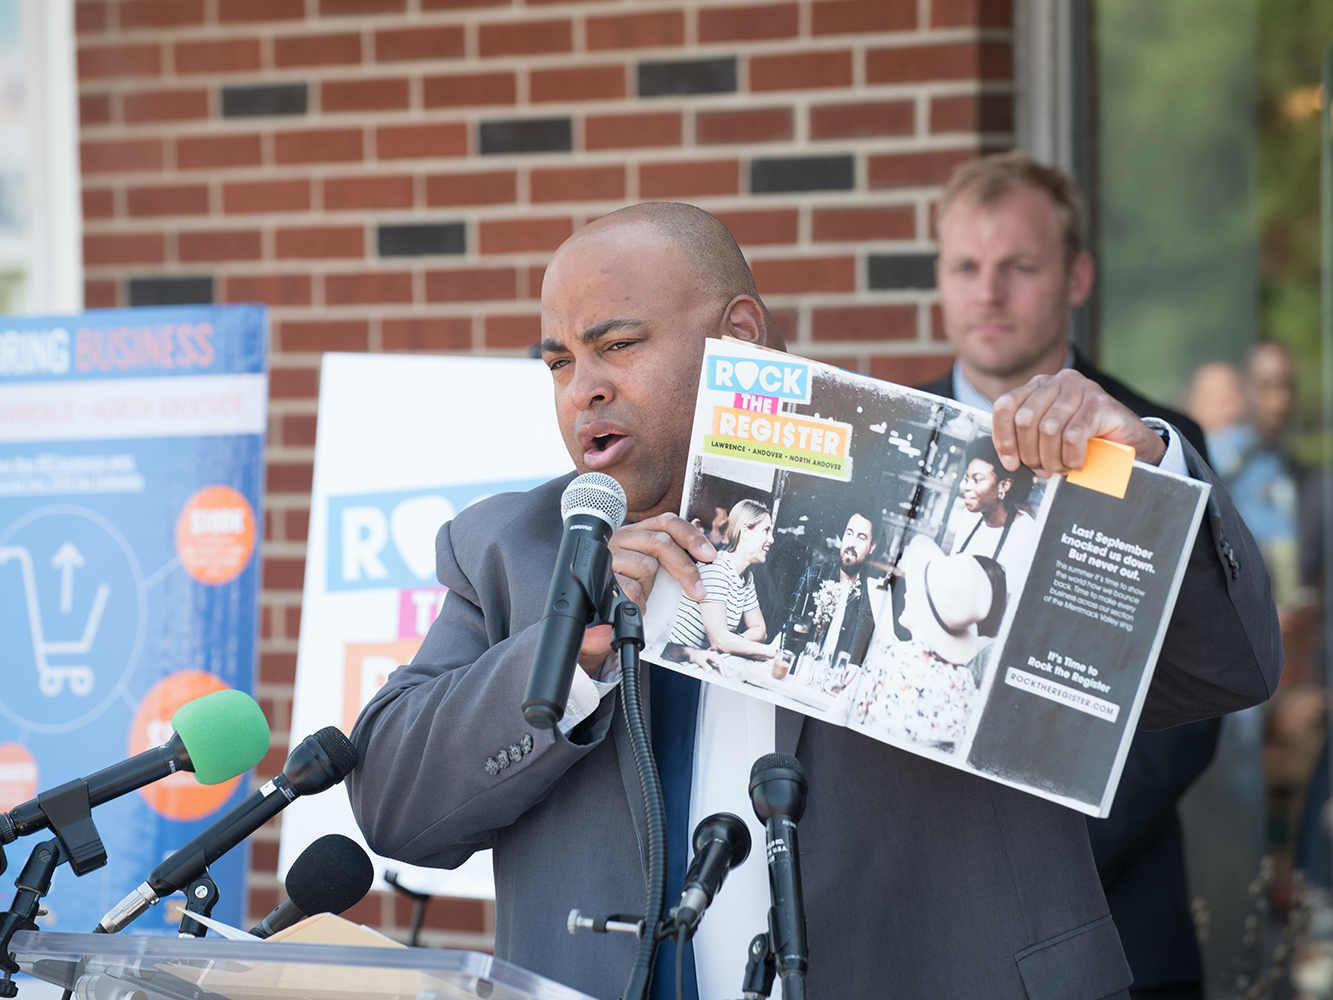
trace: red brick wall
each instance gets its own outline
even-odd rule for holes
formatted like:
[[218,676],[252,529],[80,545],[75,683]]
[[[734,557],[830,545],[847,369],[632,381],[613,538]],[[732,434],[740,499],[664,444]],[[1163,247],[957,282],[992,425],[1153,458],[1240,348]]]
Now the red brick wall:
[[[979,151],[1012,144],[1009,0],[599,0],[80,0],[77,4],[87,306],[262,301],[272,305],[272,387],[259,694],[276,736],[260,775],[274,774],[286,755],[309,506],[320,353],[326,350],[521,354],[538,338],[540,277],[551,251],[579,225],[623,204],[649,199],[687,200],[709,209],[731,226],[793,351],[910,384],[941,373],[949,362],[932,307],[930,208],[949,169]],[[488,904],[435,900],[428,911],[429,943],[485,947],[492,923]],[[254,843],[251,910],[258,917],[277,901],[276,829],[265,829]],[[366,900],[354,916],[402,932],[411,909],[387,896]]]

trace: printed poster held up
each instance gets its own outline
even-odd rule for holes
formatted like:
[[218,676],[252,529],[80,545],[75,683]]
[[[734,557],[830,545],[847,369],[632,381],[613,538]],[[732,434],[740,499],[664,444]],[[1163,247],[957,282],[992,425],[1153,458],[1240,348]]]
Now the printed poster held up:
[[1085,488],[1060,477],[1039,480],[1028,470],[1004,471],[990,438],[990,415],[955,402],[732,340],[708,341],[698,398],[682,514],[707,530],[720,555],[699,568],[711,600],[700,603],[684,598],[675,582],[660,574],[646,616],[648,659],[1093,815],[1107,816],[1210,488],[1137,462],[1116,487]]

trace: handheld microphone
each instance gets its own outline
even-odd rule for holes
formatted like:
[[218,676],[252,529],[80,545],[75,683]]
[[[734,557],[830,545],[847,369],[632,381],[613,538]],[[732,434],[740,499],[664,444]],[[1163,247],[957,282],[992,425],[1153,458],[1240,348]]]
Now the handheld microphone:
[[88,804],[93,807],[182,770],[192,772],[201,784],[220,784],[258,765],[269,748],[270,735],[267,721],[255,700],[240,690],[226,689],[207,694],[180,707],[170,720],[174,731],[168,742],[49,792],[0,814],[0,845],[51,826],[42,803],[81,782],[87,787]]
[[293,863],[284,880],[288,898],[248,932],[261,938],[267,938],[311,915],[322,913],[341,913],[360,901],[370,889],[374,878],[374,870],[370,859],[363,848],[350,838],[340,834],[328,834],[311,843]]
[[793,755],[775,753],[759,758],[752,767],[749,789],[756,816],[766,823],[766,850],[771,890],[770,931],[771,945],[782,982],[784,1000],[804,1000],[804,978],[808,963],[807,938],[801,884],[796,824],[803,814],[808,786],[802,765]]
[[628,504],[623,490],[615,479],[602,473],[586,473],[573,479],[562,496],[561,512],[565,527],[542,620],[534,661],[522,707],[527,722],[539,728],[553,729],[563,716],[584,635],[604,603],[612,583],[609,537],[623,523]]
[[219,819],[156,867],[145,882],[131,892],[99,922],[97,933],[117,933],[161,898],[186,887],[211,864],[272,818],[299,796],[319,793],[342,781],[360,762],[357,750],[340,730],[330,725],[303,740],[293,749],[281,773]]
[[677,928],[685,928],[687,939],[693,936],[705,910],[721,887],[728,872],[747,860],[751,847],[751,836],[743,820],[731,813],[716,813],[700,821],[693,834],[694,858],[685,875],[680,900],[670,914]]

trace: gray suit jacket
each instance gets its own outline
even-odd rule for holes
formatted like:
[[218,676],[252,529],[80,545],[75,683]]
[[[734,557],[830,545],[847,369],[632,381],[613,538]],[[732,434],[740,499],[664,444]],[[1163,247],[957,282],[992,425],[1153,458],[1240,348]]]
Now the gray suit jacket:
[[[598,997],[618,998],[627,980],[636,942],[628,935],[567,935],[565,917],[575,906],[593,915],[642,912],[647,864],[642,799],[618,700],[610,697],[568,737],[529,728],[519,711],[562,528],[558,511],[566,477],[522,494],[496,496],[463,512],[437,536],[437,575],[451,592],[413,664],[398,670],[365,709],[352,734],[363,760],[348,782],[354,812],[374,851],[412,863],[451,868],[481,848],[493,848],[497,894],[496,955]],[[1087,998],[1122,997],[1131,978],[1097,875],[1082,814],[779,708],[775,749],[800,757],[811,788],[800,831],[810,953],[809,994],[816,997]],[[1269,696],[1282,666],[1278,627],[1265,569],[1252,539],[1210,472],[1191,451],[1192,470],[1213,482],[1218,495],[1198,539],[1141,721],[1146,728],[1163,727],[1239,709]],[[533,749],[491,775],[484,762],[521,743],[528,733]]]

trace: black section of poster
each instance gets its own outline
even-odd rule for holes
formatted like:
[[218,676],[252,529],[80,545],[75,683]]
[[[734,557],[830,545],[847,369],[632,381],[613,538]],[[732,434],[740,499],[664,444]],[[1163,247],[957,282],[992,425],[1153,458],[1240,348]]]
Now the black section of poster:
[[1182,501],[1182,481],[1135,469],[1123,500],[1064,482],[1058,488],[998,665],[967,762],[979,771],[1095,806],[1102,800],[1154,644],[1163,608],[1168,605],[1183,540],[1189,538],[1196,505]]

